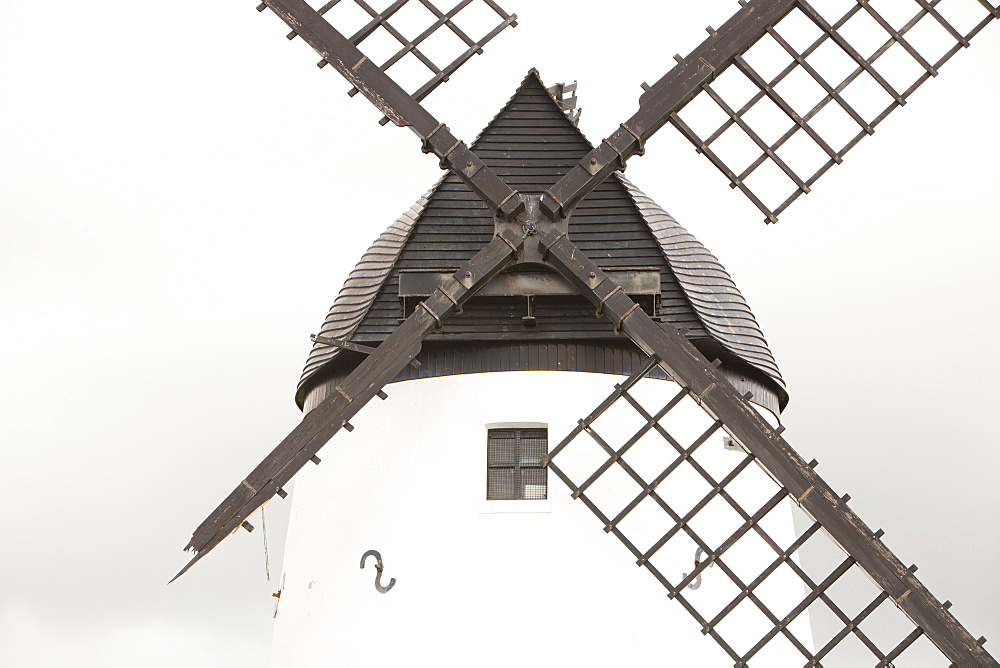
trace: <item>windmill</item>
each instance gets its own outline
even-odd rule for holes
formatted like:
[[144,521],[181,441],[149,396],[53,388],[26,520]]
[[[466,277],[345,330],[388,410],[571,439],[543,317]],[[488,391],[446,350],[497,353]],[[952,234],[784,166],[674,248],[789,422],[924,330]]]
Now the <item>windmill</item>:
[[[197,530],[191,544],[200,557],[238,526],[307,462],[334,432],[349,425],[349,419],[411,360],[419,348],[419,338],[433,331],[514,258],[555,270],[593,302],[598,311],[690,392],[713,415],[848,552],[936,645],[957,665],[980,665],[969,661],[991,661],[977,643],[954,629],[953,619],[881,545],[837,498],[831,495],[816,473],[793,455],[776,430],[762,422],[716,368],[670,327],[653,323],[626,292],[600,268],[582,259],[561,226],[576,204],[643,147],[645,140],[663,124],[673,123],[773,219],[787,203],[766,204],[747,184],[751,175],[729,168],[713,146],[712,134],[702,137],[684,120],[683,105],[714,94],[710,83],[724,74],[728,66],[753,72],[748,59],[738,56],[767,36],[781,44],[769,29],[790,14],[807,16],[824,34],[823,41],[840,41],[838,22],[813,13],[811,4],[791,2],[752,2],[642,96],[639,111],[564,178],[535,199],[519,196],[428,114],[342,39],[316,12],[303,3],[266,3],[373,101],[393,122],[410,125],[429,149],[498,214],[497,235],[484,252],[456,274],[456,279],[433,287],[439,292],[416,305],[414,314],[383,345],[403,347],[394,355],[373,353],[354,374],[376,373],[356,391],[352,375],[339,385],[337,396],[312,410],[292,436]],[[774,165],[794,183],[792,198],[805,191],[841,155],[825,140],[816,144],[829,155],[816,172],[803,176],[771,157],[781,152],[744,124],[740,110],[719,105],[729,117],[724,125],[742,127],[757,146],[763,143],[761,164]],[[878,82],[872,62],[855,51],[858,71]],[[903,26],[891,31],[886,52],[907,42]],[[966,41],[996,14],[995,7],[983,5],[990,11],[957,44]],[[845,27],[856,14],[871,16],[872,8],[863,2],[842,20]],[[766,82],[760,94],[781,108],[783,101]],[[916,19],[939,18],[932,6],[919,5]],[[839,87],[831,84],[825,95],[842,109]],[[667,586],[672,595],[683,595],[683,587],[674,581]],[[905,100],[905,88],[890,99],[890,107]],[[803,68],[809,54],[797,53],[793,60]],[[813,136],[805,118],[797,131]],[[558,455],[553,455],[549,468],[558,473]],[[887,662],[895,646],[876,656]],[[309,434],[319,422],[328,431]],[[290,451],[289,463],[283,460],[282,450]],[[592,407],[580,407],[583,418]]]

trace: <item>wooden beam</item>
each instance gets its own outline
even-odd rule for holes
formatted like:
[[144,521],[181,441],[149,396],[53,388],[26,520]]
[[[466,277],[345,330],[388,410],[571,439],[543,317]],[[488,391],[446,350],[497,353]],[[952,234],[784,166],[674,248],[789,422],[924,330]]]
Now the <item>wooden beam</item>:
[[723,25],[651,87],[641,96],[639,110],[542,195],[542,212],[552,220],[568,217],[574,208],[615,170],[624,169],[626,161],[632,156],[643,153],[645,142],[700,91],[703,84],[712,80],[732,64],[733,58],[747,50],[772,26],[794,9],[799,0],[751,0]]
[[302,422],[266,457],[196,529],[184,550],[192,550],[197,554],[173,579],[179,577],[235,530],[258,508],[271,499],[356,414],[419,353],[423,339],[431,332],[439,328],[445,319],[514,260],[525,242],[508,230],[504,230],[457,271],[450,281],[429,298],[341,383],[331,395],[303,418]]
[[880,539],[881,535],[871,530],[847,505],[848,497],[840,497],[757,412],[717,369],[671,324],[654,322],[610,278],[564,235],[546,231],[540,240],[548,262],[559,271],[614,324],[680,384],[687,389],[709,415],[722,421],[725,430],[744,445],[810,516],[820,523],[833,539],[928,637],[946,657],[962,668],[977,666],[996,667],[1000,665],[889,549]]
[[479,195],[495,214],[499,212],[508,220],[520,213],[524,206],[516,192],[479,159],[463,142],[454,137],[446,125],[438,120],[337,30],[318,12],[303,0],[264,0],[263,4],[268,7],[371,102],[397,126],[410,127],[421,140],[423,151],[433,153],[439,158],[441,167],[452,171],[475,192]]

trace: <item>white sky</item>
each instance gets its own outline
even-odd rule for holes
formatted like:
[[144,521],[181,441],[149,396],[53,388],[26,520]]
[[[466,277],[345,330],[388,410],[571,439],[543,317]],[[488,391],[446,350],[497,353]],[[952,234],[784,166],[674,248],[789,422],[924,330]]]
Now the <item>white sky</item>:
[[[5,510],[1,515],[0,664],[14,666],[265,665],[287,504],[268,505],[272,583],[264,580],[261,532],[236,534],[170,588],[164,584],[187,559],[180,550],[196,525],[299,420],[291,397],[310,342],[349,270],[374,238],[440,176],[434,158],[421,154],[411,132],[377,125],[379,114],[333,72],[315,68],[316,57],[271,14],[256,14],[253,1],[193,5],[160,3],[0,2],[0,394]],[[772,226],[673,130],[666,127],[629,166],[628,176],[700,238],[728,266],[754,311],[789,384],[788,439],[806,459],[817,458],[824,476],[907,562],[918,562],[923,580],[976,636],[1000,632],[996,473],[1000,460],[992,423],[1000,361],[993,339],[1000,317],[996,300],[1000,143],[995,110],[1000,107],[1000,29],[992,25],[916,94]],[[522,18],[427,101],[431,111],[469,142],[510,96],[530,66],[548,83],[579,79],[584,131],[596,142],[634,112],[642,80],[653,82],[704,37],[704,25],[720,25],[737,7],[736,1],[560,3],[503,3]]]

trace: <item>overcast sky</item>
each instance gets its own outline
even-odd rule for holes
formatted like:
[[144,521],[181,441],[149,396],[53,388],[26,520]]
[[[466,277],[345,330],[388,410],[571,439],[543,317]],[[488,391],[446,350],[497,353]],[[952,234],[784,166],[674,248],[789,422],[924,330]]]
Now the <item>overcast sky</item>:
[[[236,534],[177,583],[165,585],[188,557],[180,551],[195,526],[300,419],[292,395],[309,343],[348,272],[373,239],[440,176],[409,131],[377,125],[379,114],[331,70],[315,68],[316,57],[271,14],[254,12],[254,3],[0,2],[0,432],[5,510],[0,516],[0,664],[14,666],[265,666],[288,502],[268,505],[271,583],[265,580],[262,532]],[[919,576],[976,636],[1000,633],[1000,577],[997,573],[1000,450],[993,429],[1000,361],[996,345],[1000,133],[1000,29],[994,24],[963,51],[772,226],[671,128],[665,128],[629,166],[628,176],[702,240],[728,267],[754,311],[788,382],[787,438],[840,493],[851,492],[853,506],[905,562],[921,565]],[[596,143],[634,112],[642,81],[654,82],[671,66],[674,52],[687,53],[737,8],[737,2],[506,2],[522,19],[427,100],[429,108],[469,142],[506,101],[531,66],[549,83],[579,79],[584,131]]]

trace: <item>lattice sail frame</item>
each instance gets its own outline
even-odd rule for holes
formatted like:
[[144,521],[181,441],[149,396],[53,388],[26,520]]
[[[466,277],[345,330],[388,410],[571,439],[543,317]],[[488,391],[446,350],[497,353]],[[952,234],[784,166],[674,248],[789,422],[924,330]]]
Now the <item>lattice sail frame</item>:
[[[365,0],[353,0],[354,4],[370,18],[347,40],[356,47],[363,48],[365,42],[383,30],[398,42],[398,49],[377,65],[382,72],[386,72],[410,54],[431,72],[431,77],[423,84],[409,92],[416,101],[421,101],[443,83],[447,82],[452,74],[472,57],[483,53],[483,47],[507,27],[517,27],[517,17],[506,12],[493,0],[461,0],[445,13],[429,0],[395,0],[380,12]],[[444,26],[467,47],[445,66],[440,68],[419,46]],[[482,37],[474,41],[458,24],[460,13],[476,3],[481,3],[495,13],[501,20]],[[406,7],[408,2],[424,8],[433,19],[412,39],[406,36],[389,21]],[[352,0],[329,0],[323,4],[314,8],[320,16],[324,16],[336,7],[350,4]],[[290,41],[298,36],[297,30],[293,30],[286,35]],[[361,91],[355,86],[347,93],[352,97]],[[391,120],[387,115],[378,122],[383,126]],[[261,12],[269,7],[265,2],[256,7]],[[329,62],[324,59],[316,64],[323,69]]]
[[[630,511],[610,519],[592,501],[589,505],[651,572],[659,550],[676,536],[687,536],[709,559],[696,564],[674,584],[670,573],[656,569],[672,596],[685,603],[684,587],[695,583],[712,563],[731,581],[743,585],[743,591],[710,618],[698,611],[699,619],[739,667],[755,657],[775,638],[789,642],[813,666],[839,648],[844,639],[855,639],[884,666],[924,635],[957,666],[1000,666],[948,611],[950,604],[939,602],[880,540],[882,533],[871,531],[781,436],[781,429],[773,429],[680,332],[667,323],[656,323],[566,236],[565,222],[576,205],[632,156],[642,153],[645,141],[795,8],[806,6],[802,0],[750,0],[720,29],[642,95],[639,111],[539,197],[522,195],[508,185],[386,73],[391,65],[377,66],[304,0],[264,0],[262,7],[269,8],[332,65],[396,125],[410,127],[429,151],[478,195],[497,217],[496,236],[429,297],[262,461],[196,529],[187,547],[196,554],[175,579],[241,526],[251,530],[246,518],[274,496],[286,497],[283,487],[307,462],[320,463],[317,453],[340,429],[353,430],[348,421],[375,397],[388,399],[382,389],[418,354],[423,340],[501,271],[519,262],[542,262],[560,273],[614,325],[674,379],[714,421],[705,434],[723,427],[774,480],[778,490],[771,499],[778,505],[788,496],[812,519],[808,530],[784,547],[764,526],[768,503],[752,513],[745,506],[728,502],[734,478],[708,475],[717,483],[696,514],[719,498],[743,521],[723,542],[708,540],[667,503],[658,504],[653,482],[670,471],[646,479],[631,477],[644,491],[635,508],[650,498],[675,524],[655,541],[662,546],[642,551],[625,537],[617,523],[627,522]],[[914,629],[902,640],[880,648],[860,626],[887,598],[891,599],[912,622]],[[849,556],[824,577],[813,578],[796,562],[796,554],[822,527]],[[794,634],[794,619],[819,599],[845,627],[816,652]],[[773,572],[785,568],[813,591],[783,617],[761,602],[762,588]],[[856,614],[831,601],[831,589],[856,564],[882,591]],[[751,606],[772,626],[752,646],[740,648],[725,640],[718,629],[739,606]],[[724,559],[744,536],[758,535],[777,557],[754,578],[738,575],[736,566]],[[600,466],[589,487],[610,470],[624,470],[619,453],[606,441],[602,447],[613,463]],[[678,440],[666,440],[688,467],[703,438],[678,451]],[[367,11],[373,24],[384,28],[386,15]],[[421,42],[393,36],[410,52]],[[565,481],[587,501],[586,490],[567,477]],[[660,422],[637,404],[633,406],[649,423]],[[935,8],[942,0],[914,0],[926,8]],[[978,0],[997,19],[1000,9]],[[749,460],[735,475],[753,469]],[[429,66],[434,78],[445,72]],[[609,400],[633,396],[629,391]]]
[[[822,530],[822,526],[795,505],[796,499],[746,450],[732,441],[723,449],[724,423],[701,410],[689,389],[644,377],[657,363],[650,357],[644,366],[624,382],[614,385],[614,391],[548,453],[548,466],[626,548],[691,615],[736,666],[787,666],[791,655],[800,655],[805,666],[893,665],[893,661],[941,655],[930,643],[916,644],[924,630],[910,622],[850,557]],[[797,526],[805,527],[796,535],[791,529],[794,512]],[[701,656],[704,665],[717,665],[711,656]],[[646,410],[645,405],[654,400],[658,410]]]
[[[647,569],[687,608],[735,662],[734,666],[743,666],[775,639],[792,644],[810,666],[820,666],[822,657],[839,655],[843,641],[860,642],[880,666],[888,666],[924,634],[956,667],[1000,666],[984,649],[985,637],[975,641],[949,612],[950,603],[937,600],[915,576],[916,567],[907,567],[881,542],[882,530],[872,531],[848,506],[849,496],[839,497],[815,471],[815,462],[807,464],[782,437],[783,428],[770,426],[748,402],[752,394],[740,395],[717,369],[719,362],[710,363],[681,332],[667,324],[655,323],[561,232],[544,232],[539,242],[549,263],[573,284],[622,333],[651,358],[646,367],[622,385],[549,454],[549,466],[599,518],[607,531],[615,534]],[[684,595],[683,587],[692,583],[711,564],[717,564],[739,593],[720,611],[708,617]],[[696,467],[692,455],[720,428],[730,434],[748,455],[742,466],[720,476]],[[640,475],[622,459],[642,434],[652,429],[665,439],[678,456],[651,478]],[[582,432],[586,430],[608,457],[579,484],[552,461]],[[690,465],[710,489],[686,514],[676,511],[656,490],[679,466]],[[623,397],[639,414],[645,424],[617,448],[600,438],[593,425],[600,415]],[[752,530],[777,553],[774,561],[754,577],[740,575],[721,558]],[[661,366],[683,389],[654,415],[641,406],[630,390],[654,364]],[[821,528],[848,557],[820,577],[812,577],[795,562],[795,554]],[[775,611],[756,595],[772,569],[786,569],[811,590],[798,604],[784,611]],[[742,605],[758,611],[772,625],[754,644],[736,648],[717,631],[730,612]],[[686,446],[657,426],[685,397],[693,398],[710,419],[710,424]],[[629,515],[649,499],[670,519],[670,526],[648,547],[637,547],[620,527]],[[800,613],[813,607],[818,599],[827,607],[816,607],[815,615],[826,610],[845,626],[815,652],[791,629]],[[624,507],[614,507],[610,518],[586,492],[611,470],[622,470],[640,490]],[[862,625],[888,597],[913,623],[907,635],[879,646]],[[755,510],[726,491],[737,477],[750,468],[751,458],[774,482],[775,495]],[[791,498],[808,519],[808,529],[784,545],[775,541],[763,525],[769,513],[785,498]],[[656,554],[677,535],[685,536],[710,559],[701,561],[679,578],[656,567]],[[868,604],[849,612],[831,599],[830,589],[856,565],[877,587]],[[704,530],[690,525],[714,501],[738,516],[739,527],[714,541],[700,537]],[[772,664],[757,662],[763,668]]]
[[[685,109],[671,114],[670,121],[689,141],[765,214],[767,222],[772,222],[802,194],[809,193],[814,183],[897,108],[991,22],[1000,15],[999,5],[983,0],[796,0],[788,13],[747,49],[716,68],[718,77],[704,84]],[[813,88],[815,95],[802,94],[804,88]],[[722,123],[705,119],[724,117]]]

